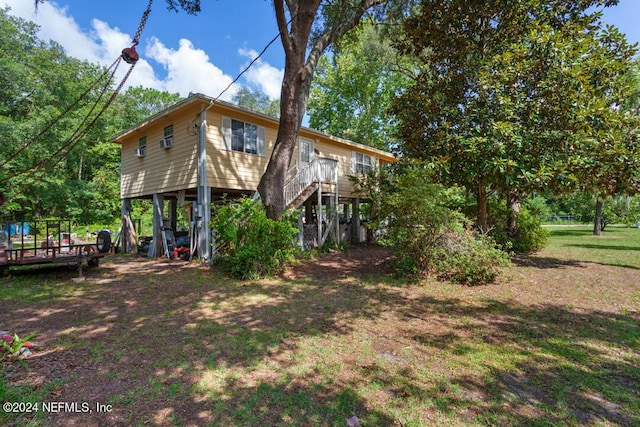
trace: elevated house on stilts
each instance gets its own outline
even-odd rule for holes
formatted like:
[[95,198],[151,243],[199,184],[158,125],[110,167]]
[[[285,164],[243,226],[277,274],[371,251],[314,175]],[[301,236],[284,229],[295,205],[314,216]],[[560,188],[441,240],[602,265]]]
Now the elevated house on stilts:
[[[113,142],[121,145],[121,191],[123,224],[122,233],[126,253],[135,250],[132,246],[135,241],[131,218],[131,199],[148,199],[154,201],[153,246],[148,256],[161,256],[167,253],[165,230],[175,230],[178,207],[190,207],[192,245],[198,258],[208,261],[215,255],[215,235],[209,227],[213,206],[221,201],[240,196],[253,196],[268,162],[277,134],[279,120],[200,94],[194,94],[113,137]],[[287,205],[300,210],[301,245],[321,247],[329,238],[334,242],[363,242],[365,234],[361,225],[360,203],[366,202],[358,198],[349,177],[396,160],[392,154],[303,127],[300,131],[284,189]]]

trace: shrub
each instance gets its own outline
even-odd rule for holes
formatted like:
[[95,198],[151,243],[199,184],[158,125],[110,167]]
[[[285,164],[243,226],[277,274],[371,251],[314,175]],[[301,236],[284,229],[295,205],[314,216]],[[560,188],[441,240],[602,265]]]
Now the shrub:
[[453,232],[443,236],[435,263],[436,270],[439,276],[455,282],[471,285],[479,285],[493,282],[499,276],[500,268],[508,265],[510,261],[507,253],[499,249],[491,238],[481,235],[474,236],[471,232]]
[[507,207],[502,203],[492,203],[490,206],[492,222],[490,234],[498,245],[505,249],[520,253],[533,252],[541,249],[546,245],[548,237],[548,231],[542,227],[543,214],[532,212],[526,206],[521,206],[520,211],[516,218],[516,235],[510,236],[506,229],[507,219]]
[[459,204],[462,198],[461,191],[455,187],[447,188],[432,182],[428,169],[420,166],[403,164],[381,177],[376,185],[369,184],[379,203],[379,213],[378,222],[382,237],[379,242],[391,246],[394,251],[394,259],[397,275],[405,277],[416,277],[434,273],[460,283],[486,283],[495,279],[498,272],[498,267],[508,262],[506,254],[495,247],[492,241],[484,237],[477,238],[467,231],[467,221],[463,214],[451,207]]
[[264,208],[261,204],[248,198],[243,198],[236,203],[225,205],[218,208],[212,217],[211,227],[216,230],[216,240],[219,256],[217,260],[223,270],[235,277],[246,279],[255,279],[273,274],[279,271],[287,264],[293,261],[296,250],[292,243],[292,237],[299,232],[288,217],[278,221],[267,218]]

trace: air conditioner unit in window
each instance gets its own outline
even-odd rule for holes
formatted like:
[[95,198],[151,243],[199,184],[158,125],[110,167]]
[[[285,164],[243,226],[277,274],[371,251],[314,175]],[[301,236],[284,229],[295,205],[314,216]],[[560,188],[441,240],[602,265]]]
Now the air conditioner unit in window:
[[134,150],[134,153],[136,157],[144,157],[146,154],[146,148],[138,148]]
[[171,148],[173,145],[173,137],[168,137],[170,138],[165,138],[159,141],[159,143],[160,147],[164,149]]

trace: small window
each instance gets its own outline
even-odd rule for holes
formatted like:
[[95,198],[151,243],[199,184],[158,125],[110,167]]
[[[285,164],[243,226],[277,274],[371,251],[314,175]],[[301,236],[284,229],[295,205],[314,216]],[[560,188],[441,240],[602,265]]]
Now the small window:
[[352,154],[352,169],[355,174],[363,174],[369,172],[373,167],[373,158],[370,156],[362,153],[354,152]]
[[146,136],[142,136],[144,137],[139,138],[138,145],[138,149],[137,147],[134,151],[134,155],[137,157],[141,158],[146,156],[146,152],[147,140]]
[[228,150],[261,156],[265,156],[265,128],[249,123],[224,117],[223,120],[223,135],[224,147]]
[[173,125],[169,125],[164,128],[164,138],[172,138],[174,133],[173,129]]

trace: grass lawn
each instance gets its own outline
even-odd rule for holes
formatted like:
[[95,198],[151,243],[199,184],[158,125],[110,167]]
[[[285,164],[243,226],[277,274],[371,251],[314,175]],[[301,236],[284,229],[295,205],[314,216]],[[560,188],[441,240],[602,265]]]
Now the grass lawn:
[[[533,256],[518,256],[498,284],[470,288],[443,282],[406,283],[393,279],[380,248],[356,248],[309,259],[279,278],[246,282],[229,279],[206,267],[175,262],[110,256],[96,269],[85,271],[87,282],[72,284],[75,271],[45,270],[33,275],[16,273],[0,280],[0,328],[23,335],[35,332],[33,355],[26,358],[28,369],[17,363],[5,363],[0,378],[0,401],[41,402],[40,411],[17,415],[0,411],[0,425],[144,426],[347,426],[347,419],[357,415],[362,426],[640,426],[640,229],[608,227],[601,237],[592,236],[590,227],[552,227],[549,247]],[[42,402],[77,403],[58,411],[42,412]]]

